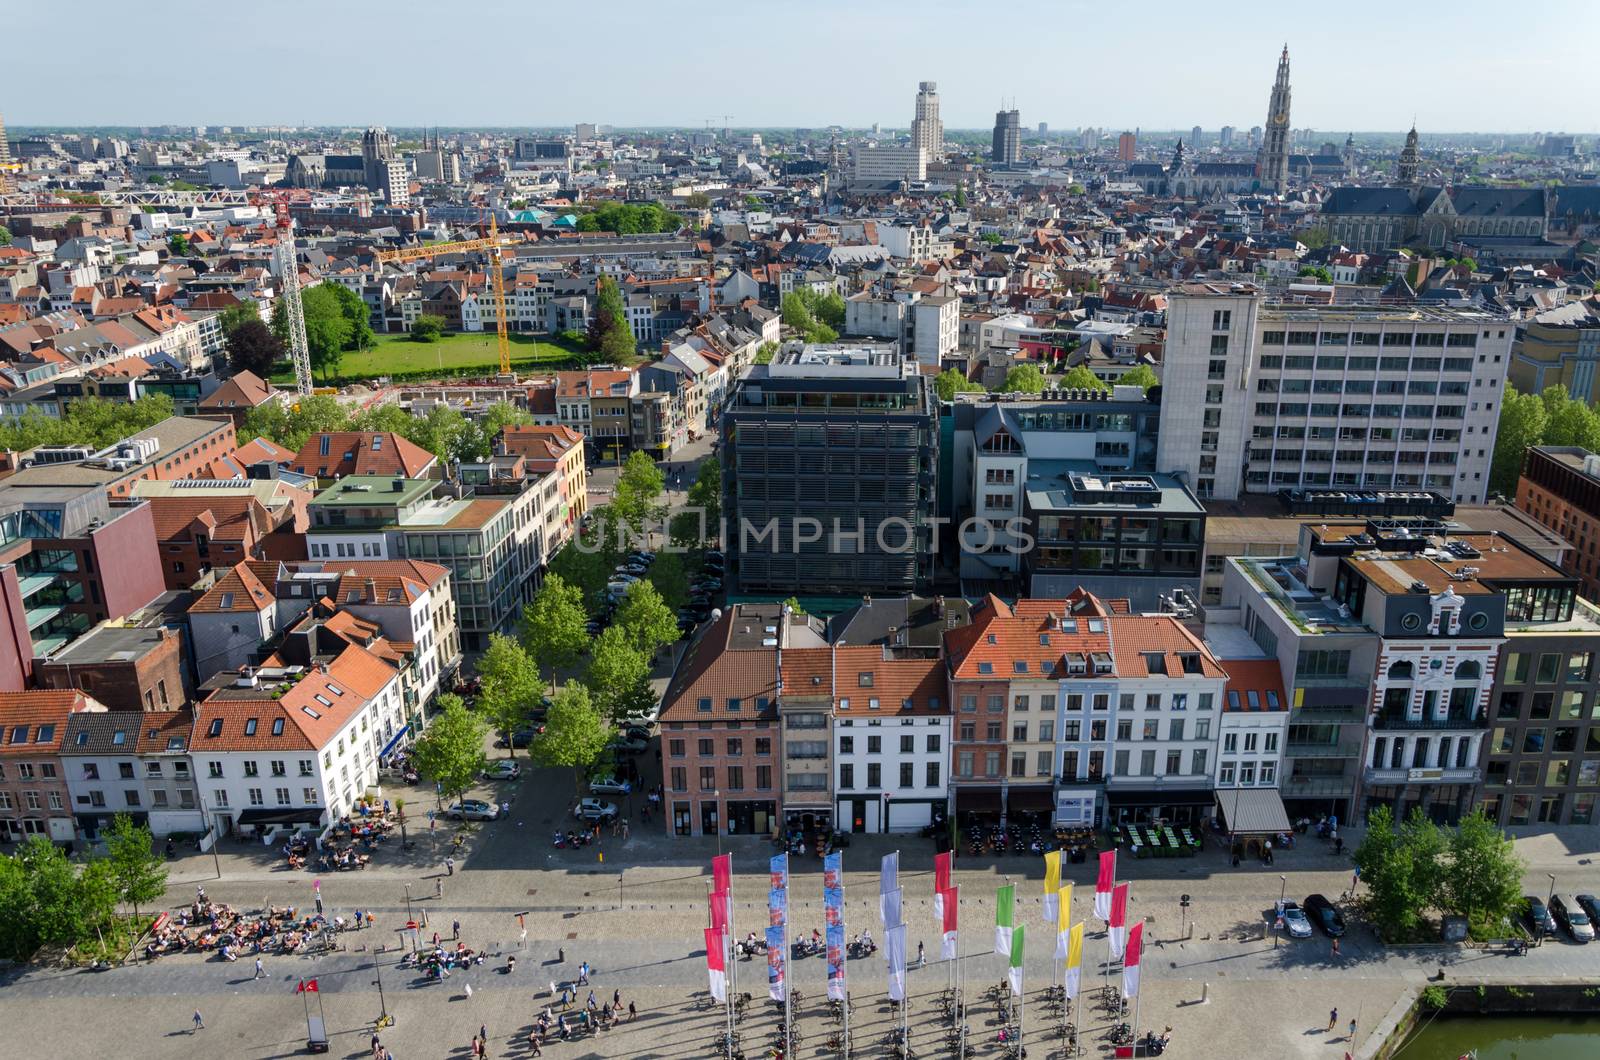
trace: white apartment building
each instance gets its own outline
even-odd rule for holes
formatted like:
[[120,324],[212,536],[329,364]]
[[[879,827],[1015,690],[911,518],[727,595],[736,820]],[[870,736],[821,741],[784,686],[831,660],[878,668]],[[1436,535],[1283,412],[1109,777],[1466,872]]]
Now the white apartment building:
[[[1228,658],[1221,663],[1229,675],[1220,719],[1215,786],[1220,793],[1230,789],[1277,788],[1283,783],[1283,763],[1288,734],[1289,704],[1283,693],[1281,673],[1277,659],[1259,656],[1250,658]],[[1218,798],[1226,815],[1229,805],[1228,797],[1224,794]]]
[[[832,734],[836,827],[849,832],[916,832],[932,822],[935,812],[944,813],[949,797],[950,712],[944,697],[944,671],[939,659],[886,659],[883,646],[836,646],[827,652],[835,686]],[[822,664],[823,650],[817,649],[812,665]]]
[[405,726],[399,670],[359,646],[350,645],[330,660],[307,667],[264,667],[221,676],[208,698],[195,707],[195,726],[190,749],[208,824],[224,833],[247,827],[263,831],[293,826],[326,826],[349,812],[358,798],[376,785],[378,764],[385,745]]
[[894,183],[926,180],[927,155],[924,149],[916,146],[896,145],[863,146],[854,147],[853,156],[852,181],[866,183]]
[[118,813],[127,814],[136,824],[147,825],[157,838],[176,832],[198,833],[206,828],[187,751],[194,717],[187,710],[166,712],[93,711],[69,715],[66,737],[61,746],[62,767],[79,836],[94,841]]
[[1159,468],[1186,474],[1200,498],[1236,499],[1241,492],[1268,493],[1283,489],[1431,490],[1459,503],[1483,503],[1514,327],[1502,317],[1476,310],[1415,305],[1287,305],[1267,302],[1265,292],[1251,284],[1192,283],[1171,294],[1168,305]]

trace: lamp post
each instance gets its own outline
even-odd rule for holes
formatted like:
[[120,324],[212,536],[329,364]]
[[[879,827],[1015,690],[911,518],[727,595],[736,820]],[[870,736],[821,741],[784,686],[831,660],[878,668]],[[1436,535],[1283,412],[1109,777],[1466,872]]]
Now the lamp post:
[[715,828],[717,839],[717,855],[719,858],[722,854],[721,839],[722,823],[720,789],[712,789],[711,794],[714,801],[714,812]]
[[411,884],[408,882],[404,884],[405,892],[405,898],[407,909],[407,921],[413,920],[412,912]]
[[212,848],[216,877],[219,881],[222,877],[218,847],[221,839],[220,823],[214,810],[211,816],[213,837]]
[[[1546,873],[1550,881],[1550,886],[1545,905],[1547,918],[1552,917],[1550,910],[1556,883],[1556,877],[1554,873]],[[1543,940],[1546,933],[1545,927],[1542,923],[1540,926],[1540,945],[1542,946]]]
[[1278,900],[1274,925],[1274,949],[1277,949],[1285,920],[1283,915],[1286,892],[1286,874],[1280,874],[1280,899]]

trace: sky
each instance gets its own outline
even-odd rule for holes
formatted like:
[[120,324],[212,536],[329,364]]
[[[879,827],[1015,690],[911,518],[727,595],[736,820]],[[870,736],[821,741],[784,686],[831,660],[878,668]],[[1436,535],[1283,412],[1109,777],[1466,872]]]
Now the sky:
[[[120,0],[7,0],[0,54],[0,111],[9,126],[249,124],[546,127],[589,121],[621,127],[909,126],[918,81],[937,81],[947,128],[988,128],[1003,99],[1014,99],[1024,126],[1178,129],[1262,125],[1279,49],[1291,48],[1294,126],[1329,132],[1419,129],[1432,132],[1595,132],[1593,41],[1600,37],[1600,1],[1546,0],[1530,11],[1503,0],[1412,3],[1366,0],[1311,4],[1145,0],[1140,4],[1046,0],[757,0],[711,5],[623,0],[557,5],[544,0],[154,0],[131,6]],[[63,12],[75,27],[94,27],[63,40]]]

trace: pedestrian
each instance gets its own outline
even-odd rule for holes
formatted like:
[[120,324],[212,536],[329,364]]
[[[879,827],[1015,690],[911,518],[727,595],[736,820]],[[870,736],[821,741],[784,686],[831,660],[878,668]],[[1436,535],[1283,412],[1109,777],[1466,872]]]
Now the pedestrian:
[[595,992],[591,989],[587,997],[586,1008],[589,1010],[597,1010],[597,1004]]
[[483,1055],[480,1040],[475,1034],[471,1041],[470,1050],[470,1054],[475,1060]]
[[196,1009],[193,1014],[192,1019],[194,1031],[197,1032],[205,1027],[200,1010]]
[[509,818],[510,803],[509,801],[502,801],[500,805],[501,818]]
[[452,941],[458,941],[460,937],[460,925],[459,920],[453,920],[452,927]]
[[925,965],[924,947],[924,943],[919,940],[917,948],[917,964],[919,968]]
[[381,1055],[381,1048],[379,1035],[375,1032],[371,1035],[369,1044],[371,1052],[375,1060]]
[[564,1011],[570,1007],[571,1000],[573,995],[571,989],[564,985],[561,991],[561,1005]]
[[1332,956],[1336,958],[1341,955],[1340,946],[1340,942],[1338,938],[1332,938]]
[[1343,838],[1336,835],[1334,843],[1336,855],[1342,854]]
[[448,856],[445,860],[445,865],[447,870],[447,874],[453,876],[455,863],[454,862],[453,856]]
[[437,949],[439,945],[440,939],[439,933],[435,932],[432,936],[432,946]]
[[635,1021],[637,1014],[636,1003],[630,999],[629,1005],[628,1003],[629,1022]]
[[589,981],[589,966],[586,960],[580,964],[578,981],[579,985],[588,985]]
[[527,930],[525,926],[520,929],[519,936],[519,948],[526,944]]
[[480,1024],[480,1028],[479,1035],[483,1042],[487,1044],[488,1038],[486,1028],[486,1024]]
[[1349,1024],[1349,1034],[1348,1039],[1351,1044],[1354,1044],[1357,1031],[1357,1020],[1352,1018]]
[[259,956],[255,959],[254,966],[254,972],[253,981],[262,978],[265,974],[262,960]]
[[442,880],[436,876],[435,883],[435,899],[442,899]]
[[628,820],[623,820],[621,825],[622,829],[622,837],[625,841],[630,837],[630,826]]
[[1338,1017],[1338,1013],[1336,1007],[1330,1011],[1327,1027],[1327,1031],[1332,1031],[1337,1023]]
[[429,829],[430,833],[435,832],[437,822],[435,817],[433,811],[429,811]]
[[464,990],[466,998],[470,1001],[473,995],[472,987],[470,983],[464,983]]

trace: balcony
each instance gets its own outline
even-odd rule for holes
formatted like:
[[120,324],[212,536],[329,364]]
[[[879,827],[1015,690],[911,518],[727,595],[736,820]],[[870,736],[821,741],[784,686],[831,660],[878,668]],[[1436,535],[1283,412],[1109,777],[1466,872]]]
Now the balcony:
[[1430,718],[1424,717],[1412,718],[1406,715],[1381,712],[1373,716],[1372,725],[1374,729],[1382,731],[1404,731],[1473,730],[1487,727],[1487,716],[1474,719],[1462,714],[1453,713],[1443,718]]
[[1345,796],[1353,794],[1355,776],[1326,777],[1300,777],[1291,775],[1287,778],[1282,790],[1282,795],[1288,798],[1330,796]]
[[1436,768],[1417,767],[1405,768],[1366,769],[1363,774],[1366,784],[1444,783],[1457,784],[1476,784],[1481,780],[1482,770],[1476,767],[1462,768]]

